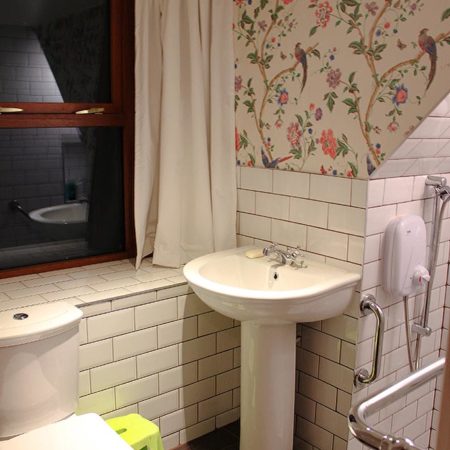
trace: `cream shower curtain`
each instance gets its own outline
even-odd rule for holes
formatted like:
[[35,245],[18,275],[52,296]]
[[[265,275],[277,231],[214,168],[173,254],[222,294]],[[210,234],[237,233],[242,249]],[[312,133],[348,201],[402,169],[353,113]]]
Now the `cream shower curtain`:
[[137,249],[137,267],[143,257],[153,252],[153,263],[176,268],[191,259],[203,254],[235,246],[236,196],[234,140],[234,64],[232,26],[233,2],[229,0],[136,0],[136,149],[135,172],[135,218]]

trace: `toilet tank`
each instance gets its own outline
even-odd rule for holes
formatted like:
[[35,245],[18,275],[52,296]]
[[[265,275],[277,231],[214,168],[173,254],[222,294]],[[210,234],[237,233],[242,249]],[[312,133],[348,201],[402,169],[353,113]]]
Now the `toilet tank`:
[[56,302],[16,309],[0,312],[0,440],[24,433],[38,427],[55,422],[73,414],[76,408],[78,399],[78,379],[79,375],[78,360],[79,345],[78,330],[82,312],[71,304]]

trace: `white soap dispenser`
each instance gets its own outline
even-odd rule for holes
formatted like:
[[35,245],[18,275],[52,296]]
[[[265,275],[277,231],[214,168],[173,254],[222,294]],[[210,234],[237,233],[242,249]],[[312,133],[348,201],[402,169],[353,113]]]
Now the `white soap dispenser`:
[[419,215],[406,215],[398,216],[391,220],[387,226],[384,238],[383,271],[383,286],[386,292],[395,297],[402,296],[409,296],[414,294],[421,290],[430,279],[429,273],[425,266],[426,254],[426,230],[424,221]]

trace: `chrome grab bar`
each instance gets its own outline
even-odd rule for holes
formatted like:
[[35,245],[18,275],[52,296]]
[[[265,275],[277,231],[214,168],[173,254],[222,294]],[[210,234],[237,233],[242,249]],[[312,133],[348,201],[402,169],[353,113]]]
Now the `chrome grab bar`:
[[350,431],[359,441],[373,449],[380,450],[422,450],[409,439],[397,437],[382,433],[370,427],[365,421],[365,417],[394,402],[409,393],[413,390],[439,375],[443,372],[445,364],[445,358],[442,358],[419,371],[413,373],[404,379],[364,400],[351,408],[348,417],[348,424]]
[[370,294],[366,294],[361,301],[360,305],[360,309],[363,314],[367,316],[371,312],[375,314],[376,320],[376,331],[374,339],[372,368],[370,373],[365,369],[358,370],[355,374],[354,381],[354,385],[358,387],[369,384],[377,378],[380,372],[384,332],[384,322],[385,324],[384,314],[380,306],[377,304],[374,296]]

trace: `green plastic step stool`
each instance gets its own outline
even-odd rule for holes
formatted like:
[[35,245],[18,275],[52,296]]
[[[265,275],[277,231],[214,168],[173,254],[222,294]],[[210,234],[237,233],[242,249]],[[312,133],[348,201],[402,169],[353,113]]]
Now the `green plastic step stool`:
[[129,414],[129,415],[108,419],[105,421],[109,426],[120,435],[122,439],[126,442],[135,450],[164,450],[159,429],[157,425],[137,414]]

